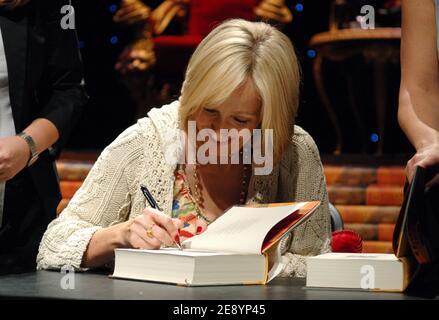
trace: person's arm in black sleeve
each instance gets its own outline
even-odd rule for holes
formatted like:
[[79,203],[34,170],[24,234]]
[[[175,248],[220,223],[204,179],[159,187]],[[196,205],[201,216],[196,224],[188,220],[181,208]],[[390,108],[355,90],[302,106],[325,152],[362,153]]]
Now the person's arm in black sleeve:
[[47,59],[45,70],[39,92],[43,102],[43,108],[37,117],[46,119],[53,123],[58,131],[59,138],[55,145],[53,145],[52,155],[58,156],[62,147],[64,146],[88,99],[84,87],[82,63],[78,45],[77,33],[75,29],[63,29],[61,23],[61,19],[66,15],[61,13],[61,7],[65,5],[70,5],[70,1],[66,0],[61,0],[57,1],[49,1],[43,5],[43,13],[45,21],[45,30],[47,37],[46,49]]
[[[61,10],[62,6],[70,4],[69,0],[34,0],[28,4],[29,16],[31,23],[29,30],[34,33],[33,36],[41,39],[42,47],[31,47],[36,52],[30,52],[30,57],[42,55],[44,59],[26,62],[30,67],[28,76],[36,76],[39,70],[43,70],[41,76],[37,75],[36,82],[27,84],[32,86],[31,91],[26,92],[26,98],[33,100],[31,105],[36,108],[33,114],[32,121],[23,131],[33,138],[38,155],[50,147],[50,154],[56,158],[65,144],[88,99],[84,89],[83,80],[82,66],[75,29],[62,29],[61,24],[62,15]],[[0,181],[6,181],[12,178],[28,164],[31,154],[31,149],[22,137],[16,136],[0,138],[0,155],[2,159],[0,163],[1,170],[0,175]],[[43,63],[34,67],[32,63]]]

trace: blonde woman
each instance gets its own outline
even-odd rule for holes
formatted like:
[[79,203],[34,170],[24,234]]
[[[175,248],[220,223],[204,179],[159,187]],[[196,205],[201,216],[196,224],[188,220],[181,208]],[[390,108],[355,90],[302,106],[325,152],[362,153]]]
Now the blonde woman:
[[[330,222],[325,181],[317,147],[311,137],[302,129],[294,124],[298,106],[300,74],[299,67],[293,46],[287,37],[270,25],[235,19],[221,24],[202,41],[190,60],[179,100],[149,112],[147,117],[128,129],[103,151],[83,185],[60,216],[48,228],[41,243],[37,261],[39,269],[56,268],[69,265],[82,270],[112,263],[114,248],[121,247],[157,249],[164,245],[169,246],[180,240],[178,230],[187,215],[197,214],[196,224],[187,228],[191,234],[202,232],[231,205],[242,203],[320,200],[321,205],[308,222],[283,241],[283,255],[286,266],[282,274],[288,276],[306,276],[305,257],[330,251]],[[200,165],[201,161],[179,164],[167,155],[175,142],[170,134],[180,128],[187,134],[182,149],[201,148],[200,143],[189,139],[194,123],[196,132],[204,130],[216,137],[210,142],[219,147],[234,144],[234,139],[223,139],[218,133],[225,129],[241,131],[257,129],[272,129],[272,168],[263,174],[255,174],[258,165],[245,164],[243,152],[214,155],[214,159],[238,158],[237,164],[212,162]],[[163,211],[150,209],[139,187],[141,183],[147,186]],[[239,138],[240,151],[249,140]]]
[[[438,61],[439,43],[439,0],[404,0],[402,4],[402,30],[401,53],[401,79],[398,116],[400,125],[416,150],[416,154],[408,161],[406,169],[410,182],[416,166],[431,168],[439,167],[439,65]],[[429,181],[428,186],[439,185],[439,173]]]

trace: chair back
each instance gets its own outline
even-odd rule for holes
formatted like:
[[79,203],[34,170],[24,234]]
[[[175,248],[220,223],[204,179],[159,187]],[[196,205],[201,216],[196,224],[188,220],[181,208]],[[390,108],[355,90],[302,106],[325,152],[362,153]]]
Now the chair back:
[[331,203],[329,203],[329,208],[331,219],[331,228],[332,232],[345,229],[344,228],[344,225],[343,220],[341,215],[334,205]]
[[255,19],[254,9],[259,4],[260,0],[191,0],[190,3],[188,29],[188,35],[200,35],[204,37],[221,22],[228,19],[236,18],[240,18],[251,21]]

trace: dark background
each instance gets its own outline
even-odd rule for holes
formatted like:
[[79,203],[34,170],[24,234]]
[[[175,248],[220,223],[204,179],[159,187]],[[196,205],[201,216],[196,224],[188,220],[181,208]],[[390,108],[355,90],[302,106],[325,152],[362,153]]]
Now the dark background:
[[[100,150],[116,138],[118,134],[136,121],[136,108],[119,76],[113,69],[118,56],[130,38],[130,33],[112,22],[112,17],[120,2],[112,0],[90,1],[74,0],[76,23],[84,65],[86,87],[91,98],[80,121],[66,148],[72,150]],[[316,141],[322,154],[331,154],[334,150],[335,144],[334,133],[327,114],[316,92],[312,72],[313,52],[309,46],[309,41],[316,33],[328,31],[330,0],[309,0],[305,1],[287,1],[293,15],[293,22],[283,30],[291,39],[296,48],[303,71],[301,101],[297,123],[310,133]],[[330,97],[341,118],[345,141],[344,153],[361,153],[358,147],[360,138],[352,126],[352,120],[349,113],[343,111],[348,103],[345,80],[342,76],[343,72],[355,72],[361,75],[357,84],[357,99],[361,101],[362,115],[368,131],[372,135],[376,129],[374,118],[373,91],[371,70],[358,61],[353,64],[337,65],[325,64],[324,67],[330,75],[325,80]],[[397,110],[399,79],[399,67],[394,67],[390,75],[389,98],[387,114],[385,153],[391,155],[411,153],[411,147],[399,128],[397,122]],[[374,142],[368,141],[368,153],[373,154],[375,150]],[[303,5],[303,11],[298,11],[295,6],[299,3]],[[161,1],[146,1],[153,7]],[[144,108],[159,107],[156,104]]]

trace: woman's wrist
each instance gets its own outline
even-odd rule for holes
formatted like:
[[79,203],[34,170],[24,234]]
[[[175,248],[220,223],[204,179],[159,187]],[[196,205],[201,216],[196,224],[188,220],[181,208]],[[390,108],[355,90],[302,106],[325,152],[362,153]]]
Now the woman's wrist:
[[112,239],[113,239],[113,246],[116,248],[125,248],[130,247],[128,239],[129,231],[129,226],[131,225],[131,221],[127,221],[118,224],[110,228],[114,228]]
[[435,145],[439,145],[439,134],[435,134],[437,135],[433,135],[430,137],[426,137],[417,143],[415,147],[417,152],[419,152],[427,148],[429,148]]
[[81,266],[85,268],[100,267],[111,262],[114,258],[114,249],[119,248],[129,247],[127,233],[129,230],[129,222],[127,221],[107,228],[101,229],[94,233],[90,241],[86,251],[83,256]]

